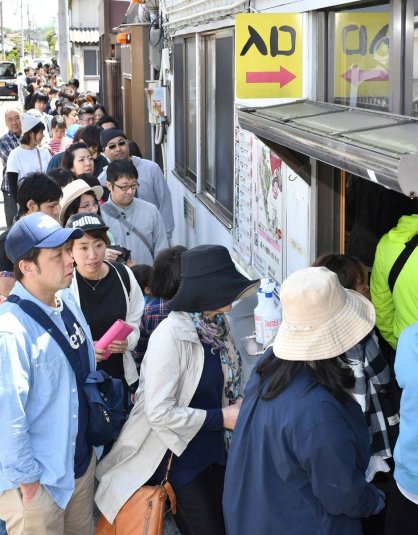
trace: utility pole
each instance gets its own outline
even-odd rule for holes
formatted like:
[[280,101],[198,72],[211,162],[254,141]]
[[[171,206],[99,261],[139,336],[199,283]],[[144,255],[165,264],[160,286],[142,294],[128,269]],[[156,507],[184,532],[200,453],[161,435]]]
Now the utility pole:
[[31,24],[29,12],[29,2],[27,5],[27,14],[28,32],[28,40],[29,48],[31,51],[31,46],[30,48],[31,42]]
[[1,42],[1,47],[2,51],[1,56],[3,62],[5,60],[4,45],[4,38],[3,19],[3,0],[0,0],[0,22]]
[[69,0],[59,0],[58,7],[58,19],[59,41],[59,61],[61,78],[65,83],[71,78],[72,71],[71,64],[69,33],[68,1]]
[[20,68],[23,72],[24,64],[24,15],[23,4],[23,0],[21,0],[21,53]]

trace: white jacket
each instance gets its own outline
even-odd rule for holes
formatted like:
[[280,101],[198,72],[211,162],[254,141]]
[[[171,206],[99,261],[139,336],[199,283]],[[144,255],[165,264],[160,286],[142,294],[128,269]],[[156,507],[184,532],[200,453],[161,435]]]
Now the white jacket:
[[[128,296],[125,286],[117,270],[108,264],[110,269],[115,269],[122,286],[126,301],[127,312],[125,320],[129,325],[133,327],[133,331],[127,336],[128,344],[127,349],[123,355],[124,376],[129,386],[138,380],[138,375],[137,368],[131,353],[135,348],[138,342],[140,335],[139,327],[144,308],[144,300],[142,292],[132,272],[128,267],[124,265],[128,273],[130,281],[130,295]],[[77,279],[74,275],[70,289],[80,307],[80,301]]]

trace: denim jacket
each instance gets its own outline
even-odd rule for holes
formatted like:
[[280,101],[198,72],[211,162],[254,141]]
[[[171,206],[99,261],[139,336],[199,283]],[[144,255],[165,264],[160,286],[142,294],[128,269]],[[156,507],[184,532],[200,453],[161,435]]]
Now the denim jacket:
[[[18,305],[6,301],[0,308],[0,493],[18,486],[22,483],[31,483],[39,480],[54,501],[64,510],[67,505],[75,488],[74,471],[74,455],[78,424],[78,399],[75,375],[66,357],[57,343],[37,322],[23,312]],[[95,356],[89,328],[80,310],[68,290],[62,290],[61,297],[77,319],[88,340],[90,368],[95,370]],[[53,309],[38,300],[17,281],[12,293],[34,302],[41,307],[64,333],[65,329],[59,307]]]

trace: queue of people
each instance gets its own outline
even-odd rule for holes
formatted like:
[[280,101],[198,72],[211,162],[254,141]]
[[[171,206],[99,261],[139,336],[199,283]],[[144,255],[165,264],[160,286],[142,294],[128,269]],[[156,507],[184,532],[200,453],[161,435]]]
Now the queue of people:
[[[94,476],[99,481],[94,500],[105,522],[111,525],[141,486],[160,484],[167,471],[178,502],[174,519],[181,535],[270,535],[342,535],[414,533],[418,504],[416,440],[416,326],[411,306],[405,311],[396,295],[408,301],[413,252],[398,262],[398,256],[414,235],[400,230],[413,225],[413,219],[403,220],[379,244],[369,292],[367,268],[356,258],[334,254],[320,256],[311,267],[297,271],[284,281],[281,289],[282,321],[274,342],[255,365],[247,385],[243,384],[242,362],[231,335],[228,316],[233,304],[255,293],[261,281],[247,279],[236,268],[228,250],[221,245],[200,245],[191,249],[171,244],[175,224],[170,192],[158,164],[130,154],[128,137],[96,101],[79,94],[75,79],[71,89],[66,88],[53,116],[45,117],[49,100],[35,83],[25,100],[26,112],[11,108],[5,116],[8,133],[0,139],[0,153],[4,168],[2,188],[8,229],[0,236],[0,349],[0,431],[5,440],[0,442],[0,514],[10,535],[93,535]],[[86,375],[99,369],[122,382],[124,423],[118,438],[98,447],[89,440],[89,400],[83,384],[75,377],[69,357],[57,341],[55,329],[65,336]],[[95,345],[118,320],[129,326],[130,334],[111,340],[106,350]],[[403,391],[399,414],[388,414],[384,401],[397,388],[394,375]],[[394,353],[382,353],[378,334],[388,341]],[[40,312],[55,326],[46,330],[36,319]],[[396,270],[385,265],[387,248]],[[29,303],[34,316],[22,310]],[[393,425],[400,437],[393,441]],[[47,130],[53,138],[43,142]]]

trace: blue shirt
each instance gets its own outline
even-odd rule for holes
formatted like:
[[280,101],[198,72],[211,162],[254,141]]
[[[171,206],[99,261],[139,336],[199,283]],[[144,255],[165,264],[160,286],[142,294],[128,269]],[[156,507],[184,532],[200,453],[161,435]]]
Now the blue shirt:
[[395,362],[395,369],[396,379],[402,390],[400,409],[400,424],[399,433],[394,452],[395,467],[394,478],[402,488],[414,494],[418,494],[418,377],[418,322],[403,330],[398,340]]
[[[75,375],[66,357],[57,343],[37,322],[23,312],[17,305],[7,302],[0,307],[0,493],[24,483],[39,481],[57,504],[64,510],[70,500],[75,487],[74,461],[78,423],[78,396]],[[73,344],[79,343],[84,335],[88,339],[90,369],[95,369],[95,355],[88,325],[69,291],[64,289],[61,294],[67,305],[79,321],[82,331],[71,336]],[[46,305],[38,300],[17,282],[12,293],[34,302],[46,312],[62,332],[66,331],[61,315],[61,307],[55,308]]]

